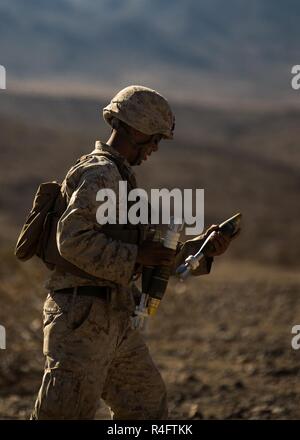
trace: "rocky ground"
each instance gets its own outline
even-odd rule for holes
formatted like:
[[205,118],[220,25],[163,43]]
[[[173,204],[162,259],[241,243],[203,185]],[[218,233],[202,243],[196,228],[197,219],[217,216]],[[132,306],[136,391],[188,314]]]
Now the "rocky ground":
[[[168,388],[171,419],[296,419],[300,417],[300,352],[291,348],[291,327],[300,323],[299,276],[276,268],[263,269],[249,264],[225,264],[219,259],[210,276],[194,279],[185,285],[172,282],[156,317],[152,319],[145,334],[152,355],[163,376]],[[2,255],[0,295],[1,299],[0,324],[5,325],[7,332],[7,349],[0,351],[0,419],[28,419],[40,382],[43,365],[42,348],[41,309],[44,294],[41,284],[43,273],[39,265],[33,264],[20,265],[3,251]],[[102,419],[108,418],[108,409],[100,402],[97,418]]]

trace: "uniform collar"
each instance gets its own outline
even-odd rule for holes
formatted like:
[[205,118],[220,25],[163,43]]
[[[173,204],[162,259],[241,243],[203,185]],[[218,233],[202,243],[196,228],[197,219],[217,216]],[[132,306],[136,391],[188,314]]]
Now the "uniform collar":
[[99,140],[98,139],[95,143],[95,151],[105,151],[115,156],[123,162],[123,164],[128,170],[129,175],[131,175],[135,176],[135,174],[132,168],[126,158],[119,153],[116,149],[109,145]]

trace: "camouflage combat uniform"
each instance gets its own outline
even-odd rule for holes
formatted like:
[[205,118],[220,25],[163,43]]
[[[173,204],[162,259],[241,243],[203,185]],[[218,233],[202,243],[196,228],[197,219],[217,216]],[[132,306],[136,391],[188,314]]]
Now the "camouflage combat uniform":
[[[44,305],[44,352],[46,359],[44,376],[31,419],[93,419],[101,396],[108,405],[115,419],[167,419],[168,415],[166,388],[159,372],[153,362],[140,332],[131,327],[131,317],[135,308],[136,288],[132,279],[139,267],[136,263],[139,244],[146,238],[150,228],[130,225],[99,225],[95,216],[100,203],[95,200],[99,189],[110,188],[119,196],[119,181],[125,178],[132,188],[136,186],[135,177],[127,161],[114,148],[97,141],[94,153],[87,156],[71,168],[62,186],[68,205],[58,223],[57,232],[57,244],[61,256],[86,273],[87,277],[66,272],[57,267],[46,286],[49,293]],[[164,138],[173,139],[174,118],[167,101],[156,92],[141,86],[131,86],[120,92],[104,110],[104,119],[113,126],[115,117],[142,132],[150,135],[161,134]],[[77,295],[80,286],[110,286],[109,295],[89,296]],[[183,258],[199,249],[199,240],[185,244],[177,255],[174,267],[181,263]],[[211,259],[202,261],[194,275],[210,273]],[[74,288],[71,294],[56,291],[66,288]]]
[[[140,332],[132,329],[130,318],[135,307],[132,277],[135,271],[138,246],[110,238],[101,231],[101,227],[96,220],[96,210],[100,203],[96,201],[96,192],[102,188],[113,188],[118,195],[118,182],[122,179],[115,163],[100,155],[91,157],[76,167],[74,172],[64,182],[65,190],[69,197],[68,207],[58,224],[57,241],[62,256],[83,270],[96,277],[96,281],[55,270],[46,286],[49,291],[44,307],[44,343],[43,350],[46,360],[44,376],[31,419],[94,419],[100,397],[108,404],[115,419],[167,419],[168,414],[166,388],[159,372],[152,360]],[[76,288],[73,294],[54,292],[54,290],[85,285],[111,286],[111,295],[97,297],[91,296],[76,295]],[[120,158],[119,153],[111,147],[98,141],[96,145],[96,151],[105,151]],[[209,273],[210,267],[204,262],[198,273]],[[125,160],[124,165],[132,177],[132,170]]]

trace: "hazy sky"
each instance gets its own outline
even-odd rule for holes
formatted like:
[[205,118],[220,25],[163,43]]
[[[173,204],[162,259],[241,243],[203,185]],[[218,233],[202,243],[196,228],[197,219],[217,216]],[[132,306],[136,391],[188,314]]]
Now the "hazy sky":
[[0,0],[0,63],[7,68],[8,88],[28,89],[89,94],[103,94],[132,83],[144,84],[154,88],[162,89],[180,99],[219,102],[236,100],[244,102],[274,100],[298,102],[298,93],[293,91],[290,84],[292,66],[300,63],[298,45],[300,33],[298,22],[300,3],[295,0],[226,0],[184,0],[97,0]]

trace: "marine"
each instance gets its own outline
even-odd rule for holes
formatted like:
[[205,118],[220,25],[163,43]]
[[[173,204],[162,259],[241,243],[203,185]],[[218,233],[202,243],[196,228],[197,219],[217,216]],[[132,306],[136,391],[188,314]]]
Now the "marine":
[[31,420],[78,419],[94,419],[101,397],[110,408],[111,418],[118,420],[162,420],[168,418],[167,390],[161,375],[152,359],[141,332],[132,326],[132,316],[141,295],[135,283],[145,266],[155,266],[162,265],[176,267],[189,255],[195,253],[211,232],[212,249],[194,272],[194,276],[209,274],[215,256],[220,255],[227,249],[230,240],[220,233],[214,224],[200,236],[179,245],[176,251],[165,248],[160,242],[151,240],[151,225],[111,224],[100,225],[95,216],[100,203],[96,199],[97,192],[102,189],[113,189],[118,198],[119,182],[126,179],[129,190],[138,187],[132,167],[140,165],[159,149],[160,140],[173,138],[174,126],[174,116],[168,101],[156,91],[143,86],[129,86],[119,92],[103,110],[103,117],[112,130],[106,143],[97,140],[94,150],[79,159],[69,170],[62,184],[62,190],[68,205],[57,223],[56,242],[60,255],[81,271],[77,274],[57,264],[46,284],[48,294],[43,307],[43,320],[45,367],[42,382],[31,416]]

